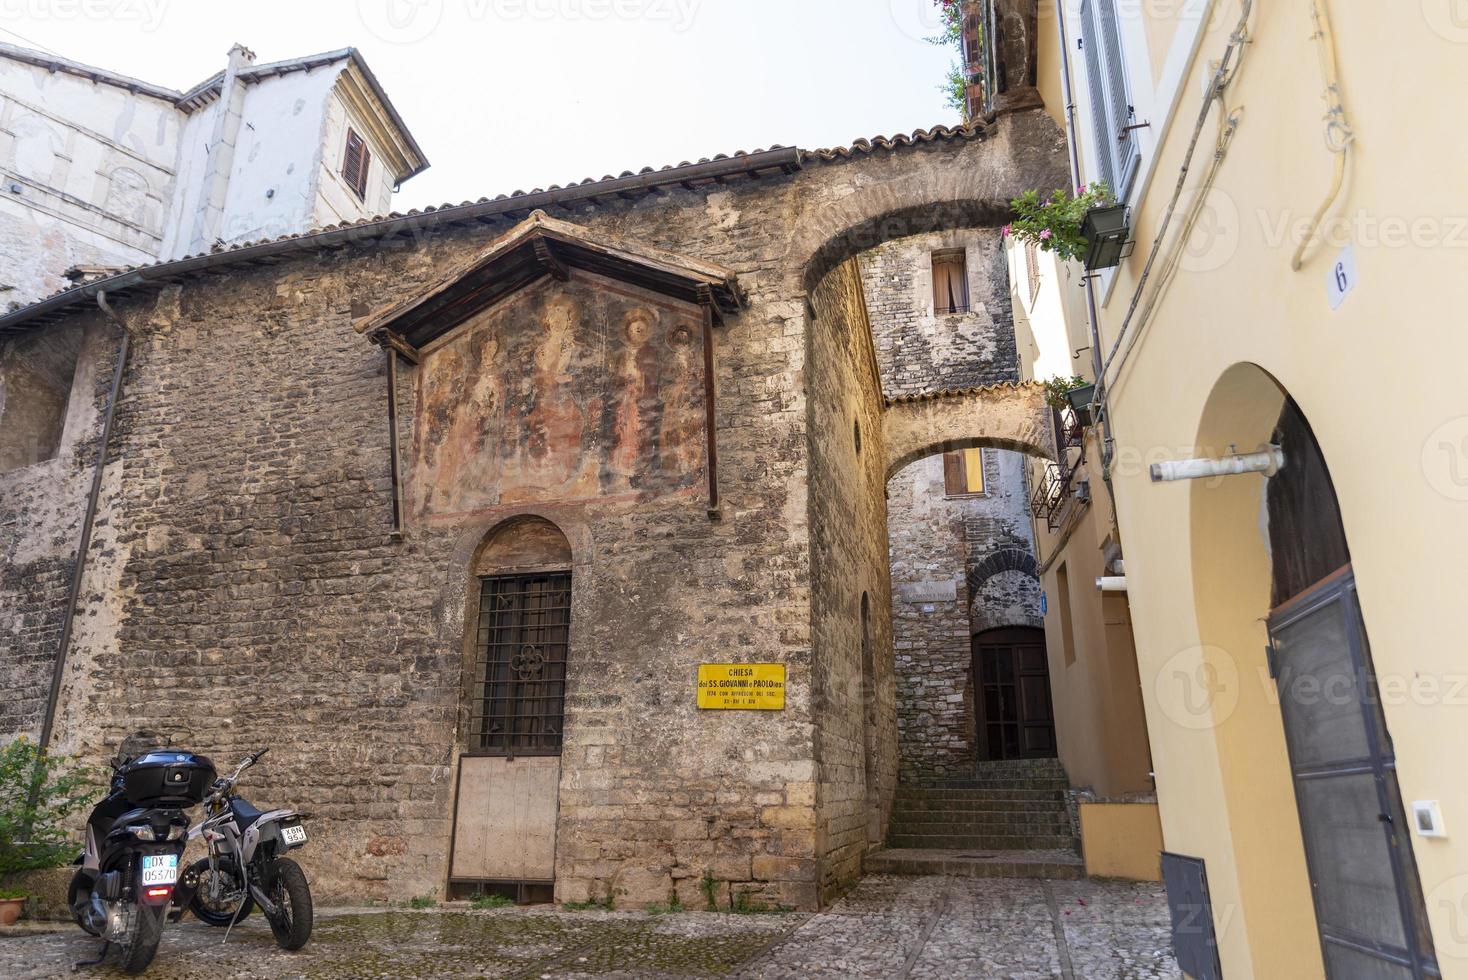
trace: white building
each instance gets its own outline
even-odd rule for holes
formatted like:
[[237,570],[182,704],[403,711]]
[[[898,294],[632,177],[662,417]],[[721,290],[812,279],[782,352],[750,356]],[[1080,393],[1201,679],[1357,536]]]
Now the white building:
[[225,68],[184,93],[35,51],[0,43],[0,308],[11,308],[44,297],[95,270],[173,259],[208,251],[217,244],[262,239],[388,212],[393,190],[429,164],[360,54],[350,48],[260,66],[241,44],[231,48]]

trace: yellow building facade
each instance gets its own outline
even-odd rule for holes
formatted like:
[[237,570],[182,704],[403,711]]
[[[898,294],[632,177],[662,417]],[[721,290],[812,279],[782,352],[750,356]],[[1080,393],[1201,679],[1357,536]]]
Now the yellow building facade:
[[[1459,171],[1468,154],[1468,133],[1450,110],[1468,83],[1468,18],[1448,0],[1391,4],[1320,0],[1254,2],[1040,0],[1035,83],[1049,112],[1072,133],[1081,184],[1106,179],[1130,208],[1131,255],[1096,273],[1040,257],[1055,296],[1015,307],[1031,378],[1101,374],[1094,408],[1105,421],[1085,434],[1094,519],[1083,586],[1123,571],[1165,852],[1203,871],[1216,963],[1178,950],[1192,975],[1265,978],[1468,976],[1468,784],[1460,757],[1468,743],[1468,659],[1452,625],[1464,591],[1454,569],[1468,544],[1468,406],[1455,375],[1464,347],[1454,291],[1468,269],[1468,200]],[[1192,480],[1165,465],[1195,459],[1198,470],[1253,470]],[[1121,567],[1104,568],[1096,543],[1113,535]],[[1011,245],[1012,281],[1023,283],[1024,245]],[[1085,295],[1087,281],[1097,310],[1092,333]],[[1099,507],[1110,484],[1115,522]],[[1058,586],[1052,571],[1044,581],[1051,604]]]

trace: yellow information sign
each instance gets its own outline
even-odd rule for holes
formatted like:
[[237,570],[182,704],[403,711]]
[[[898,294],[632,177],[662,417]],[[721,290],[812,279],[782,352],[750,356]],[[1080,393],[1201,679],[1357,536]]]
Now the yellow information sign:
[[785,665],[778,663],[754,663],[750,664],[701,664],[698,669],[697,706],[701,709],[783,710],[785,704]]

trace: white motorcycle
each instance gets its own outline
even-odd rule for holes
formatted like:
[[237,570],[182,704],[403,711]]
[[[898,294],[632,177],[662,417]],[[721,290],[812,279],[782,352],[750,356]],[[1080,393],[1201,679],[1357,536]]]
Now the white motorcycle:
[[230,927],[247,917],[257,904],[265,915],[278,945],[285,950],[298,950],[307,943],[313,928],[313,908],[308,882],[299,864],[284,855],[308,842],[301,816],[291,809],[260,810],[233,792],[241,774],[267,753],[265,748],[246,757],[229,776],[218,778],[204,802],[204,819],[187,833],[190,840],[203,838],[208,854],[186,869],[174,894],[172,921],[176,921],[186,908],[209,926]]

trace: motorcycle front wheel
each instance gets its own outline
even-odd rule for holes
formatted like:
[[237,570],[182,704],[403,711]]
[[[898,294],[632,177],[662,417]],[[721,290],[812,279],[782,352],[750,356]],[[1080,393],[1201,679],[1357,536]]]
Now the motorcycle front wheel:
[[313,908],[308,883],[303,871],[293,860],[281,858],[275,862],[275,885],[269,898],[277,905],[277,913],[269,919],[272,932],[277,943],[283,950],[294,951],[303,947],[309,939],[313,926]]
[[[210,870],[207,859],[202,859],[194,865],[198,875],[198,886],[189,903],[189,911],[201,921],[214,927],[225,927],[244,920],[254,908],[253,898],[249,895],[239,875],[233,868],[222,865],[215,871]],[[217,874],[220,896],[214,899],[211,894]]]
[[121,967],[125,974],[133,975],[143,972],[153,960],[160,942],[163,916],[167,908],[140,905],[135,906],[133,927],[127,941],[122,947]]

